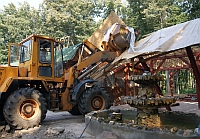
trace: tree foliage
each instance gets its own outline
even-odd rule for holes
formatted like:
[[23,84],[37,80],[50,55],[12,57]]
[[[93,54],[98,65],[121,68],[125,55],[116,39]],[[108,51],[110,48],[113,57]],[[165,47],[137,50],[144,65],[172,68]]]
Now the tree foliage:
[[198,10],[200,7],[200,2],[197,0],[122,0],[67,0],[43,0],[38,9],[32,7],[26,2],[20,3],[20,5],[15,5],[11,2],[0,11],[0,63],[6,63],[7,57],[7,46],[9,42],[19,42],[28,36],[32,34],[37,34],[48,35],[52,37],[56,37],[60,38],[70,36],[75,44],[79,43],[83,40],[88,38],[94,31],[101,22],[109,15],[111,11],[115,11],[120,18],[129,26],[140,29],[143,35],[150,33],[159,29],[173,25],[193,19],[200,17],[200,11]]
[[72,37],[75,43],[81,42],[84,39],[88,38],[94,30],[96,26],[95,27],[96,23],[95,22],[92,18],[93,14],[94,6],[89,0],[79,0],[67,1],[63,0],[52,2],[52,0],[44,0],[40,8],[42,20],[43,29],[41,33],[54,37],[61,37],[68,36]]
[[[141,30],[141,36],[148,34],[157,30],[200,17],[200,0],[43,0],[38,9],[31,7],[29,3],[25,2],[15,5],[11,2],[0,11],[0,64],[6,64],[7,62],[8,43],[18,42],[18,43],[30,35],[35,34],[47,35],[51,37],[60,38],[70,36],[75,44],[77,44],[88,38],[109,14],[113,11],[127,24],[125,25]],[[181,71],[176,76],[175,81],[176,91],[181,93],[188,88],[194,92],[194,77],[186,71]],[[163,90],[166,90],[166,86],[161,84]],[[186,82],[185,78],[190,82]]]

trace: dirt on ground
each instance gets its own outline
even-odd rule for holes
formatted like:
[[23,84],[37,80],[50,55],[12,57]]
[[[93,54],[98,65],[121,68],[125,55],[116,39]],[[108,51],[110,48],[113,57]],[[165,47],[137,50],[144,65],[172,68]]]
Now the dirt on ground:
[[[33,128],[28,130],[20,130],[10,131],[9,127],[8,126],[3,130],[8,130],[6,131],[0,132],[0,138],[3,139],[76,139],[80,138],[89,139],[95,139],[95,137],[90,135],[85,132],[84,133],[85,125],[85,121],[84,116],[80,115],[78,116],[72,115],[66,111],[67,112],[53,112],[49,111],[48,110],[47,115],[42,124],[38,127]],[[10,133],[6,132],[8,131],[12,133]]]
[[[87,123],[85,123],[85,117],[81,115],[76,116],[71,114],[66,111],[56,112],[48,111],[46,117],[40,126],[27,130],[18,130],[12,131],[9,126],[4,127],[3,132],[0,132],[0,138],[3,139],[80,139],[78,138],[85,139],[97,139],[101,138],[101,135],[96,137],[89,134],[84,131],[86,127]],[[128,105],[120,105],[118,106],[112,106],[111,109],[134,109]],[[103,137],[107,136],[109,136],[105,138],[113,139],[117,138],[109,133],[104,133],[102,134],[107,134]],[[0,131],[2,130],[3,126],[0,126]]]
[[[1,131],[3,127],[4,132],[0,132],[0,137],[2,139],[76,139],[80,138],[85,139],[99,139],[102,137],[98,137],[92,136],[84,131],[84,130],[86,126],[85,121],[85,117],[81,115],[78,116],[72,115],[66,111],[58,112],[47,111],[47,115],[42,124],[38,127],[33,128],[28,130],[18,130],[14,131],[10,130],[9,126],[0,126],[0,131]],[[200,109],[198,109],[197,102],[177,102],[181,104],[180,105],[175,107],[172,107],[172,111],[183,111],[187,113],[195,113],[199,115],[200,115]],[[111,109],[135,109],[127,105],[121,105],[119,106],[112,106]],[[111,139],[115,139],[117,137],[110,136],[107,138]],[[162,108],[161,111],[166,110],[165,108]],[[7,131],[14,132],[12,133],[8,133]],[[110,132],[105,134],[110,135]]]

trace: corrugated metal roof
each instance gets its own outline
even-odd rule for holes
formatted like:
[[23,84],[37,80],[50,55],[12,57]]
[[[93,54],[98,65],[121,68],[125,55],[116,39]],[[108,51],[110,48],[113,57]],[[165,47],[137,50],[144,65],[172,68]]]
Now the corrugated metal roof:
[[193,20],[179,24],[166,28],[159,30],[150,34],[150,35],[143,39],[137,42],[136,43],[134,48],[130,48],[128,49],[113,61],[115,62],[119,61],[121,59],[128,59],[139,56],[139,55],[155,53],[162,53],[169,52],[175,50],[198,44],[200,44],[200,18]]

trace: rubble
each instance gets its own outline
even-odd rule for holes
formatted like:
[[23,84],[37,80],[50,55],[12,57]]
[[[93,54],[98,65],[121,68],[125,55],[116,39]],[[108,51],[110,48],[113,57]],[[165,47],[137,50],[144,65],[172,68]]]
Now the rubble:
[[193,130],[188,129],[184,131],[186,132],[183,133],[183,137],[187,137],[190,136],[194,134]]
[[[183,139],[185,138],[190,139],[190,138],[194,139],[198,139],[200,137],[199,136],[195,131],[199,129],[185,129],[185,127],[181,128],[179,124],[179,127],[176,126],[169,128],[167,124],[167,127],[165,127],[165,122],[161,127],[157,126],[153,126],[153,127],[145,125],[139,125],[135,122],[138,120],[134,120],[126,119],[126,117],[130,117],[134,118],[134,115],[136,118],[137,112],[136,110],[128,110],[124,109],[119,112],[122,113],[122,119],[121,121],[115,120],[112,119],[108,120],[109,114],[111,114],[115,111],[109,109],[109,110],[98,111],[94,117],[92,118],[91,122],[86,130],[86,132],[92,135],[98,135],[102,133],[101,131],[109,131],[114,133],[118,138],[123,139],[130,138],[135,139],[139,139],[143,137],[143,136],[148,137],[150,137],[150,139],[161,139],[159,138],[165,139],[169,139],[167,138],[174,139]],[[176,119],[176,118],[180,117],[181,122],[193,121],[194,122],[193,120],[199,119],[196,123],[197,126],[200,120],[200,117],[194,113],[188,114],[181,112],[173,111],[175,112],[169,112],[165,111],[167,112],[159,112],[160,116],[159,116],[161,121],[159,122],[163,123],[162,119],[164,118],[165,121],[169,120],[172,118]],[[90,118],[91,113],[90,113],[85,116],[86,121],[86,123],[89,116]],[[106,117],[107,114],[107,119]],[[190,117],[192,116],[193,118]]]
[[[85,125],[84,121],[84,117],[82,115],[78,116],[71,115],[70,113],[66,112],[54,112],[48,111],[47,114],[47,116],[44,121],[42,125],[38,127],[33,128],[26,130],[15,130],[15,132],[13,133],[9,132],[9,133],[4,130],[5,128],[5,126],[1,126],[1,127],[3,131],[1,132],[0,133],[0,138],[3,139],[75,139],[79,138],[81,133],[83,132]],[[94,139],[96,138],[84,132],[81,138],[88,139]]]
[[65,129],[60,127],[55,127],[57,128],[48,128],[48,129],[44,134],[48,136],[53,136],[51,135],[56,136],[64,132]]
[[[154,84],[163,79],[163,77],[158,75],[151,75],[150,72],[144,72],[143,75],[135,75],[129,78],[130,80],[140,84],[141,88],[136,96],[121,96],[121,102],[132,107],[136,108],[136,110],[119,110],[115,113],[116,109],[110,110],[98,111],[96,114],[96,121],[93,117],[91,125],[92,126],[98,127],[99,132],[102,130],[116,131],[114,133],[120,138],[131,138],[138,139],[147,137],[150,139],[161,139],[159,138],[166,139],[170,138],[173,139],[182,139],[182,137],[191,137],[198,138],[198,135],[193,131],[196,129],[182,129],[176,125],[172,127],[165,128],[170,125],[168,125],[167,121],[176,119],[180,122],[186,122],[190,121],[195,122],[196,126],[200,120],[198,121],[194,118],[200,119],[200,117],[196,115],[180,112],[159,112],[158,108],[161,108],[172,104],[176,102],[177,98],[170,96],[164,96],[156,94],[154,90]],[[87,130],[91,135],[96,135],[98,131],[94,131],[89,125],[89,129]],[[88,114],[86,117],[87,122],[87,118]],[[164,118],[164,120],[161,119]]]

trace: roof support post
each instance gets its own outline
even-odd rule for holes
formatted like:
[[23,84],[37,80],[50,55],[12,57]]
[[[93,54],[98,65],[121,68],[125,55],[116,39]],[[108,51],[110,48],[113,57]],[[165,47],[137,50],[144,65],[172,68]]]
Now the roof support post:
[[197,66],[196,61],[193,54],[191,47],[186,47],[187,54],[190,61],[191,66],[193,70],[194,75],[196,79],[196,91],[197,95],[198,107],[200,110],[200,85],[199,87],[200,83],[200,76],[199,71]]
[[125,81],[126,91],[126,96],[130,95],[129,92],[129,69],[126,73],[125,77]]

